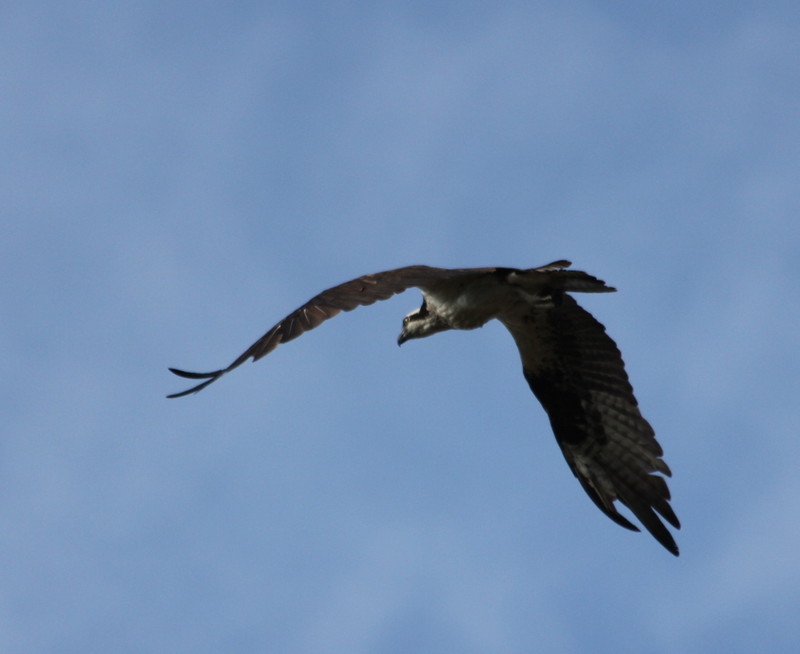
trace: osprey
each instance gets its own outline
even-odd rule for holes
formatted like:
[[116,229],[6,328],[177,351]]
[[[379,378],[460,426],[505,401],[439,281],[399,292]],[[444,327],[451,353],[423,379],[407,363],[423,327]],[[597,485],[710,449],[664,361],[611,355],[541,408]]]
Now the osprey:
[[665,478],[672,475],[649,423],[642,417],[619,351],[601,324],[577,304],[567,292],[614,292],[613,288],[585,272],[568,270],[570,262],[561,260],[533,269],[497,268],[446,269],[417,265],[366,275],[324,291],[279,321],[227,367],[204,374],[169,368],[177,376],[204,381],[187,390],[167,396],[173,398],[196,393],[249,359],[257,360],[337,314],[390,297],[414,286],[423,292],[422,305],[404,317],[398,343],[452,329],[471,330],[497,318],[510,331],[521,356],[524,377],[548,415],[555,437],[573,474],[599,509],[620,526],[636,531],[640,530],[615,509],[616,499],[627,507],[660,544],[677,557],[680,550],[658,515],[678,530],[680,523],[669,503],[670,494]]

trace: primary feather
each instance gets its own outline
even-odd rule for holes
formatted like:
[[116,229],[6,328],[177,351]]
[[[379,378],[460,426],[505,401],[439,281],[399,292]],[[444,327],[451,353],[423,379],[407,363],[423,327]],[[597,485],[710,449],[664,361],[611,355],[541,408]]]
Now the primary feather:
[[571,470],[597,507],[617,524],[638,532],[638,528],[618,512],[615,501],[625,505],[649,532],[670,552],[678,556],[678,546],[661,519],[678,529],[680,524],[669,503],[671,497],[665,478],[672,475],[650,424],[642,417],[617,346],[597,320],[578,305],[568,292],[610,292],[616,290],[586,272],[567,270],[571,263],[562,260],[533,269],[495,268],[449,269],[415,265],[363,276],[323,291],[280,321],[226,367],[205,374],[169,368],[176,375],[201,382],[187,390],[167,396],[174,398],[196,393],[248,360],[257,360],[337,314],[390,297],[413,286],[423,291],[423,305],[405,317],[398,343],[452,329],[474,329],[495,318],[502,322],[512,335],[520,352],[525,380],[546,411],[558,444]]

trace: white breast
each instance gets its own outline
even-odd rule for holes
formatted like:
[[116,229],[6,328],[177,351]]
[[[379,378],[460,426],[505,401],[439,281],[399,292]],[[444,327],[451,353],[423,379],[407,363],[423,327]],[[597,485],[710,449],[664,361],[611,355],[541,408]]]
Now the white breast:
[[516,290],[495,278],[487,276],[457,284],[441,285],[434,289],[426,290],[425,295],[429,310],[443,318],[456,329],[472,329],[483,326],[486,322],[510,311],[522,301]]

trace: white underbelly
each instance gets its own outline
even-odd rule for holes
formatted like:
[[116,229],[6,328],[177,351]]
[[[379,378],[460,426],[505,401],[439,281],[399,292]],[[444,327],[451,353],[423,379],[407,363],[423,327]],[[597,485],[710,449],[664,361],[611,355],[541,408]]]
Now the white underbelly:
[[473,283],[465,286],[461,289],[449,289],[442,291],[426,292],[426,299],[431,309],[436,313],[441,316],[456,329],[474,329],[482,326],[490,320],[505,314],[513,310],[514,306],[519,304],[520,299],[515,291],[504,284],[499,284],[495,281],[487,279],[485,283],[477,284]]

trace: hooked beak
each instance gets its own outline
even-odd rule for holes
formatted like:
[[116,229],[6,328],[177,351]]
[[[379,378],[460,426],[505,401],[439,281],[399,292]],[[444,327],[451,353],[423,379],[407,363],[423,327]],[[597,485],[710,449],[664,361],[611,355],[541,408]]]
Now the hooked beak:
[[399,335],[397,341],[398,346],[400,346],[410,338],[406,329],[403,329]]

